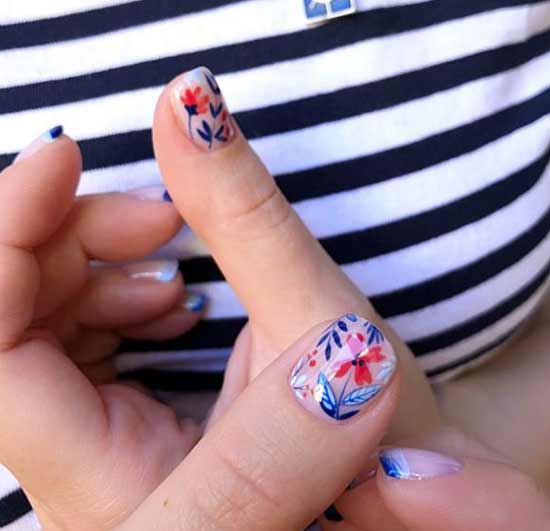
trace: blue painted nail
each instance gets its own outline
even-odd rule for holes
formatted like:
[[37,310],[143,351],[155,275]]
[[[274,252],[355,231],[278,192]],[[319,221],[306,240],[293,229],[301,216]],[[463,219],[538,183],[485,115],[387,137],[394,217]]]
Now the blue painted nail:
[[44,147],[49,144],[53,142],[62,135],[63,131],[63,127],[59,125],[50,129],[43,133],[33,141],[24,149],[22,150],[14,160],[14,164],[15,163],[29,157],[39,151]]
[[42,139],[47,142],[52,142],[58,138],[63,134],[63,127],[62,125],[58,125],[54,127],[53,127],[44,133],[43,134]]
[[203,310],[206,304],[207,300],[206,296],[204,294],[186,293],[184,300],[184,306],[188,311],[195,312],[199,312]]
[[163,195],[163,200],[166,202],[173,202],[173,201],[168,191],[166,190]]
[[454,458],[430,451],[406,448],[393,448],[380,452],[379,459],[380,463],[386,475],[392,478],[399,479],[427,479],[457,473],[461,471],[463,467],[462,463]]
[[335,507],[336,506],[332,505],[330,507],[325,510],[324,515],[327,520],[334,522],[340,522],[344,520],[342,516]]

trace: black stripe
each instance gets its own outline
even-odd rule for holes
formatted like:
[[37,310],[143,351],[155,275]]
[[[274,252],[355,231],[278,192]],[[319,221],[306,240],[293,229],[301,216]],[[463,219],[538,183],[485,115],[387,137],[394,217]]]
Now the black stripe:
[[[441,235],[483,218],[504,207],[530,189],[542,175],[550,157],[550,150],[541,157],[525,168],[473,194],[435,209],[389,223],[364,230],[340,235],[319,240],[325,249],[339,265],[361,261],[411,246]],[[188,284],[224,280],[221,272],[211,257],[198,257],[181,262],[181,269]]]
[[[488,327],[507,315],[531,297],[546,280],[550,271],[550,262],[533,280],[502,303],[483,314],[459,326],[428,338],[407,343],[416,356],[421,356],[440,349],[448,347]],[[233,344],[239,332],[246,323],[245,319],[234,318],[217,321],[203,321],[194,329],[184,336],[162,343],[161,348],[166,351],[183,350],[202,348],[227,348]],[[121,347],[120,351],[145,352],[159,349],[159,344],[145,341],[127,341]],[[154,373],[158,375],[158,381],[151,386],[161,388],[164,375],[175,374],[172,379],[176,386],[180,372],[147,370],[133,371],[130,375]],[[198,382],[195,389],[201,389],[205,382]],[[207,373],[214,378],[217,373]],[[183,388],[187,388],[187,382]]]
[[460,325],[446,331],[430,337],[414,341],[407,343],[416,356],[421,356],[450,346],[479,332],[503,318],[527,300],[546,280],[550,271],[550,261],[543,270],[528,284],[502,303],[488,311]]
[[223,380],[223,374],[218,372],[212,372],[172,371],[149,369],[128,372],[120,376],[121,379],[138,380],[148,387],[155,390],[196,392],[205,391],[217,391],[222,388]]
[[480,358],[491,351],[502,345],[516,333],[523,325],[525,321],[524,320],[510,331],[496,339],[496,340],[468,355],[436,368],[426,371],[427,376],[431,377],[439,375]]
[[200,0],[200,2],[175,2],[171,0],[139,0],[124,4],[95,9],[61,16],[16,23],[0,26],[0,50],[39,45],[85,37],[131,27],[214,8],[237,2],[239,0]]
[[247,318],[234,318],[202,321],[183,336],[162,342],[162,343],[137,340],[126,340],[119,348],[119,352],[144,352],[161,349],[168,351],[194,349],[226,349],[232,346],[238,334],[247,322]]
[[[286,132],[294,128],[310,126],[392,106],[488,75],[508,70],[535,57],[550,46],[550,31],[531,38],[525,42],[471,56],[425,69],[333,93],[266,108],[235,114],[248,139],[252,139],[262,135]],[[519,104],[467,125],[410,145],[359,158],[308,170],[278,176],[279,185],[291,202],[376,182],[407,172],[412,163],[417,170],[420,161],[425,161],[424,167],[477,148],[545,114],[550,102],[550,90],[527,103]],[[146,129],[79,142],[84,158],[84,169],[89,170],[153,158],[151,131]],[[0,155],[0,169],[8,165],[16,156],[12,154]],[[429,145],[423,150],[426,142],[436,142],[435,146]]]
[[391,107],[403,103],[431,95],[479,79],[507,71],[522,65],[550,50],[550,30],[521,42],[477,53],[446,62],[360,85],[346,88],[329,93],[244,112],[238,114],[239,125],[248,133],[248,138],[256,138],[305,128]]
[[415,311],[452,297],[476,286],[490,279],[518,262],[541,243],[550,231],[550,207],[541,219],[526,232],[505,246],[462,268],[407,288],[371,298],[372,305],[386,318]]
[[14,522],[28,513],[33,509],[23,491],[19,489],[0,499],[0,527],[6,526]]
[[[277,176],[278,185],[291,203],[365,186],[415,172],[474,151],[527,125],[547,115],[550,107],[550,88],[534,97],[478,120],[408,144],[365,156],[310,169]],[[375,123],[372,130],[376,129]]]
[[435,3],[425,3],[385,8],[360,13],[352,17],[343,17],[339,21],[298,32],[158,59],[73,77],[5,88],[0,90],[0,111],[5,113],[50,106],[149,87],[162,85],[181,72],[200,64],[205,64],[218,74],[243,70],[307,56],[368,39],[404,32],[508,6],[539,3],[544,0],[521,1],[517,0],[480,0],[476,2],[464,2],[460,0],[441,0]]

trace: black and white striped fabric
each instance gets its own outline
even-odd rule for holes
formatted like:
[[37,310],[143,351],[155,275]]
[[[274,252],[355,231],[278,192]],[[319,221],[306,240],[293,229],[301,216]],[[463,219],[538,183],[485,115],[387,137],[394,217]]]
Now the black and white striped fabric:
[[[50,2],[3,0],[0,6],[0,169],[10,163],[15,153],[43,130],[60,122],[83,149],[85,170],[78,193],[128,189],[162,182],[152,154],[150,131],[154,103],[164,83],[182,71],[204,63],[214,71],[239,124],[309,228],[413,350],[429,376],[444,379],[486,359],[523,324],[546,292],[550,267],[550,1],[513,0],[358,0],[358,13],[312,29],[304,25],[302,0],[90,0]],[[187,285],[210,296],[210,310],[204,322],[187,336],[161,344],[128,341],[119,360],[119,370],[165,392],[217,389],[229,348],[247,317],[202,243],[185,230],[159,254],[179,257]],[[14,531],[38,529],[38,524],[15,480],[0,469],[0,528]]]

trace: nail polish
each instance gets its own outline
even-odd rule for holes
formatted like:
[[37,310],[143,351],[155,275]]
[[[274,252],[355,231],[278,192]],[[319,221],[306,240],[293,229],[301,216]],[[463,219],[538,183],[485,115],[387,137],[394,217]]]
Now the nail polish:
[[445,455],[430,451],[405,448],[391,448],[381,452],[379,457],[380,463],[386,475],[392,478],[399,479],[420,480],[433,478],[458,473],[463,469],[463,464],[456,459]]
[[123,268],[130,278],[137,279],[148,279],[166,283],[173,281],[178,273],[179,268],[179,264],[177,260],[160,260],[158,261],[147,261],[125,265]]
[[346,314],[332,323],[310,349],[304,353],[292,371],[289,380],[290,386],[301,404],[313,414],[330,421],[341,422],[356,416],[379,394],[390,380],[396,368],[397,360],[394,350],[380,329],[372,323],[354,314]]
[[165,187],[161,185],[154,186],[143,187],[127,190],[125,193],[139,199],[148,201],[171,202],[171,199],[167,192]]
[[32,155],[47,145],[54,142],[56,140],[63,134],[63,126],[57,125],[46,131],[33,141],[24,149],[20,152],[14,160],[14,163],[22,160]]
[[190,293],[186,293],[184,300],[184,305],[185,309],[191,312],[199,312],[203,310],[206,304],[207,299],[205,295],[201,294]]
[[332,522],[340,522],[344,520],[344,519],[334,505],[332,505],[324,511],[324,515],[326,519]]
[[227,109],[223,96],[214,76],[208,68],[202,66],[182,74],[175,82],[171,97],[172,106],[178,120],[189,139],[200,149],[204,151],[212,151],[224,146],[231,142],[235,135],[235,130],[230,113]]

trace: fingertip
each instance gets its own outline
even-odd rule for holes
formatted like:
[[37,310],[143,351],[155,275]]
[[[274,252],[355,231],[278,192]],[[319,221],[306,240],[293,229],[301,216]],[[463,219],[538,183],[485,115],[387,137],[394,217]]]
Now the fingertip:
[[38,138],[31,145],[37,141],[40,146],[32,148],[31,152],[4,170],[0,182],[0,201],[2,205],[2,214],[0,218],[0,240],[9,245],[31,247],[39,245],[56,230],[72,206],[82,167],[82,160],[80,150],[75,142],[67,136],[60,133],[49,141]]

